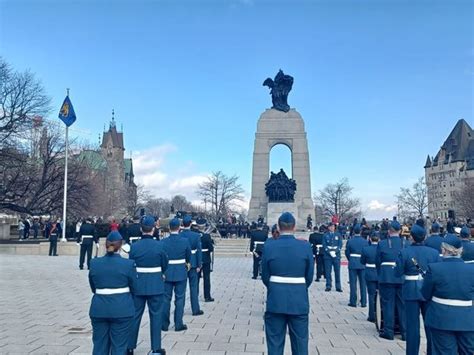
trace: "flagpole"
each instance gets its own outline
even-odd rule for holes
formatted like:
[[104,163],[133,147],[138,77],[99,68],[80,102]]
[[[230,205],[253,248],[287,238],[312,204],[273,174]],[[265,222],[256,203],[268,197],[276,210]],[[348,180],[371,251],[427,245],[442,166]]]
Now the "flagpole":
[[[67,184],[68,176],[68,150],[69,146],[68,141],[68,125],[66,125],[65,140],[65,164],[64,183],[64,187],[63,208],[63,222],[62,235],[61,242],[66,242],[66,221],[67,201],[67,188],[68,182]],[[67,90],[67,98],[69,95],[69,87]]]

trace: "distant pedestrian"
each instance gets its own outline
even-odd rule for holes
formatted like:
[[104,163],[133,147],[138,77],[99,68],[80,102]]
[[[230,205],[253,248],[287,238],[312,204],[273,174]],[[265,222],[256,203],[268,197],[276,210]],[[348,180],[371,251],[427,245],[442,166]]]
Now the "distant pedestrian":
[[62,230],[61,225],[59,220],[56,220],[58,221],[52,223],[51,228],[49,232],[49,240],[50,244],[49,251],[49,256],[58,256],[57,251],[57,247],[58,237],[62,234]]

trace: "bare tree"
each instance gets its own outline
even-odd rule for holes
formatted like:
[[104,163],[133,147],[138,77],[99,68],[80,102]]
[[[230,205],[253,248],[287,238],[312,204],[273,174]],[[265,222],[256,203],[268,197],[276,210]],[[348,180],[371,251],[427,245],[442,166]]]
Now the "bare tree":
[[208,180],[199,185],[197,193],[206,206],[211,206],[211,211],[210,215],[216,222],[220,217],[224,217],[229,213],[236,212],[237,207],[236,203],[243,200],[243,194],[244,190],[238,182],[238,176],[226,176],[221,170],[213,173],[206,179]]
[[171,208],[171,201],[170,199],[158,198],[151,198],[146,201],[145,206],[147,213],[157,217],[160,218],[166,218],[169,216]]
[[455,192],[455,198],[457,206],[457,211],[459,216],[466,219],[471,218],[469,219],[474,219],[474,178],[470,178],[464,180],[459,190]]
[[36,79],[33,73],[26,71],[22,73],[12,70],[8,64],[0,56],[0,143],[4,143],[10,138],[30,128],[33,124],[33,119],[37,116],[45,116],[50,110],[50,99],[46,94],[43,86],[40,81]]
[[424,177],[420,177],[416,183],[410,188],[400,188],[400,194],[396,195],[398,208],[401,211],[406,215],[424,216],[429,204],[427,187]]
[[330,218],[335,215],[339,216],[339,220],[350,220],[360,215],[360,200],[351,196],[353,188],[350,186],[347,178],[344,178],[336,183],[326,185],[323,189],[319,191],[319,194],[314,197],[316,205],[320,207],[324,216]]
[[193,208],[192,203],[187,200],[185,196],[181,195],[176,195],[171,199],[171,203],[174,208],[175,211],[185,211],[189,212],[193,210]]

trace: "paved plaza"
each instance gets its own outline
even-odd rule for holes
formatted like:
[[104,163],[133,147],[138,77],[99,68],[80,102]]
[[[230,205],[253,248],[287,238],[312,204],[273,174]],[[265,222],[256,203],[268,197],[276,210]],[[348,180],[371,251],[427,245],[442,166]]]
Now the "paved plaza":
[[[78,270],[78,258],[70,256],[49,257],[41,256],[0,255],[0,354],[91,354],[91,328],[88,313],[91,295],[86,272]],[[263,323],[265,288],[261,281],[251,279],[252,258],[248,257],[216,258],[215,271],[212,275],[214,303],[201,303],[205,315],[192,318],[188,299],[185,311],[185,322],[188,326],[188,331],[177,333],[172,330],[163,334],[163,347],[172,355],[189,355],[206,354],[223,355],[242,354],[249,355],[266,354],[266,348]],[[374,325],[366,321],[366,309],[347,307],[348,299],[347,266],[342,268],[344,293],[324,292],[324,283],[313,283],[310,289],[311,312],[310,317],[310,354],[359,354],[363,355],[404,354],[405,343],[399,340],[387,341],[378,338]],[[149,349],[148,317],[143,318],[137,354],[146,354]],[[285,353],[290,354],[288,336]],[[422,338],[422,350],[425,343]]]

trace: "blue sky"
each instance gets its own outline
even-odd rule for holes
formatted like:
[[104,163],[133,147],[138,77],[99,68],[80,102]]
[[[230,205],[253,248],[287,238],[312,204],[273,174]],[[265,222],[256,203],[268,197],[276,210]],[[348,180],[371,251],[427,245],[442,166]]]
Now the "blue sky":
[[[0,54],[18,70],[31,69],[43,82],[57,109],[64,98],[65,88],[69,87],[77,115],[76,132],[94,142],[115,109],[118,125],[123,124],[128,155],[133,152],[137,179],[161,197],[181,192],[193,199],[196,184],[210,171],[221,170],[228,174],[238,174],[249,196],[250,189],[253,142],[258,116],[271,105],[268,89],[261,84],[267,76],[273,77],[280,67],[296,79],[288,103],[300,112],[305,120],[309,143],[313,192],[343,177],[348,177],[356,195],[361,197],[364,210],[369,217],[393,214],[385,209],[392,205],[400,186],[410,185],[421,175],[427,154],[434,155],[460,117],[473,124],[473,2],[460,0],[432,1],[293,1],[226,0],[204,1],[10,1],[0,0]],[[289,166],[286,153],[282,150],[272,155],[272,168]]]

